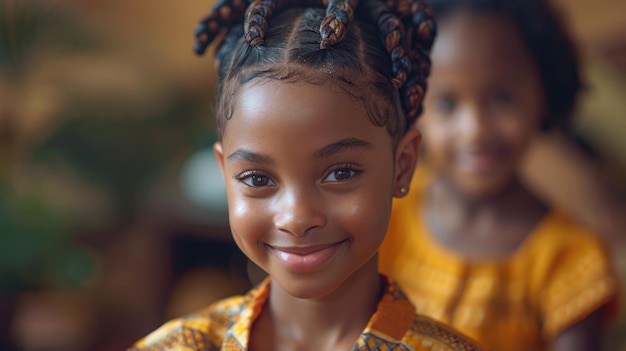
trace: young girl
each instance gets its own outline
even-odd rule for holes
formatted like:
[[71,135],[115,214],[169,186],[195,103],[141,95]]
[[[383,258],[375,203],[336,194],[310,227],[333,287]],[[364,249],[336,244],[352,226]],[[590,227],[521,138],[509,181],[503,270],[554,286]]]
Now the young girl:
[[438,38],[433,49],[433,68],[419,129],[423,132],[428,170],[413,180],[410,195],[395,203],[389,233],[380,251],[381,271],[396,279],[420,312],[452,326],[496,350],[600,350],[602,324],[616,298],[617,282],[604,247],[593,234],[577,226],[556,209],[548,208],[522,185],[516,175],[524,150],[535,133],[550,126],[566,126],[580,84],[573,46],[546,3],[539,0],[433,0],[432,5],[439,24]]
[[416,317],[415,309],[397,287],[378,273],[377,251],[388,227],[392,198],[405,196],[419,152],[420,133],[408,127],[419,114],[429,66],[428,50],[434,37],[434,25],[428,8],[417,2],[394,1],[389,8],[377,0],[360,3],[329,1],[326,11],[312,0],[307,8],[298,3],[255,1],[246,9],[244,26],[237,22],[243,18],[244,2],[219,3],[198,30],[198,52],[203,52],[223,24],[228,26],[225,41],[217,50],[219,73],[217,104],[217,124],[219,139],[214,148],[225,178],[232,234],[237,244],[248,257],[269,274],[269,278],[245,296],[229,298],[199,312],[168,323],[138,343],[130,350],[480,350],[472,342],[427,318]]

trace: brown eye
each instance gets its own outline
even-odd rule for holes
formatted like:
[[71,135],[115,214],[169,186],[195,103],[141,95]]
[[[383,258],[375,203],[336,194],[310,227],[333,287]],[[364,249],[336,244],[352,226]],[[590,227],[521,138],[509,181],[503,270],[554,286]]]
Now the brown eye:
[[265,176],[261,176],[255,175],[254,176],[250,176],[249,179],[252,186],[264,186],[269,184],[270,182],[269,178]]
[[345,166],[341,166],[333,170],[328,174],[324,180],[324,182],[343,182],[349,180],[357,175],[362,172],[349,165]]
[[351,178],[354,174],[355,172],[351,170],[337,170],[332,173],[337,181],[340,181],[345,180]]
[[453,98],[449,97],[445,97],[438,100],[435,105],[438,112],[439,112],[446,115],[452,113],[456,107],[456,102]]
[[236,179],[248,186],[253,187],[262,187],[275,185],[274,181],[269,177],[265,175],[261,174],[255,173],[255,171],[247,171],[237,176]]

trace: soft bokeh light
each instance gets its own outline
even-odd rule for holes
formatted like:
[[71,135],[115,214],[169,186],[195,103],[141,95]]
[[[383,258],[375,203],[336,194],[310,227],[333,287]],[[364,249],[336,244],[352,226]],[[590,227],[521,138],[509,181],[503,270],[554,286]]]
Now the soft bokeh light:
[[198,151],[192,155],[186,163],[182,170],[181,179],[181,184],[184,190],[184,194],[196,205],[209,211],[225,212],[227,208],[226,197],[226,192],[221,172],[216,158],[212,149],[207,148]]

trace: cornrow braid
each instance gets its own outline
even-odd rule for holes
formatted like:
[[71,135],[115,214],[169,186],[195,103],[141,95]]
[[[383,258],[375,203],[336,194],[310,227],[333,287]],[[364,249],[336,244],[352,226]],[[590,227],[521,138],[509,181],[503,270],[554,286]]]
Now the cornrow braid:
[[[225,123],[232,115],[232,106],[242,86],[254,79],[278,79],[288,82],[302,79],[318,84],[329,79],[335,80],[344,91],[362,101],[373,125],[384,126],[397,142],[419,116],[430,67],[429,51],[436,33],[431,11],[419,0],[237,0],[221,0],[203,21],[198,32],[198,53],[202,53],[210,42],[223,32],[216,53],[218,76],[216,110],[218,135],[223,136]],[[228,27],[219,29],[220,22]],[[382,40],[371,40],[378,36]],[[247,7],[242,1],[248,1]]]
[[422,103],[426,89],[426,80],[430,72],[430,63],[429,53],[434,41],[436,29],[433,13],[429,7],[421,1],[409,0],[388,0],[383,4],[377,0],[367,0],[367,6],[374,19],[377,21],[386,49],[391,56],[393,74],[392,83],[400,92],[402,107],[409,126],[414,123],[422,111]]
[[251,46],[256,47],[263,44],[268,25],[268,21],[272,16],[274,10],[278,7],[282,7],[284,1],[276,0],[254,0],[249,6],[245,14],[244,27],[244,36],[246,40]]
[[366,1],[366,5],[371,16],[376,21],[382,36],[384,45],[387,51],[391,55],[392,63],[392,71],[394,75],[391,79],[393,86],[399,91],[407,79],[407,75],[410,69],[410,61],[408,55],[408,51],[405,28],[403,23],[383,2],[376,0],[371,1]]
[[196,30],[197,43],[194,51],[200,55],[204,54],[207,48],[216,38],[222,28],[227,28],[243,19],[244,25],[244,37],[251,46],[256,47],[263,44],[269,21],[276,10],[282,9],[291,5],[320,6],[326,6],[326,17],[320,26],[321,39],[320,48],[324,49],[339,43],[344,39],[349,25],[353,18],[354,10],[359,0],[254,0],[248,4],[247,9],[245,0],[220,0],[202,20]]
[[210,44],[215,41],[216,38],[223,28],[228,28],[235,23],[241,21],[246,8],[246,0],[219,0],[213,7],[211,11],[204,17],[201,20],[195,31],[196,43],[194,50],[198,55],[203,55]]
[[[410,52],[411,68],[409,75],[410,79],[404,84],[402,96],[409,122],[413,123],[422,112],[422,102],[426,91],[427,81],[431,69],[430,53],[436,33],[436,27],[434,19],[434,15],[430,7],[422,2],[411,2],[408,15],[405,18],[412,23],[411,29],[407,34],[407,39],[410,44],[409,48]],[[399,2],[403,0],[388,0],[388,2]]]
[[324,4],[326,4],[326,17],[320,26],[321,39],[320,48],[323,49],[333,46],[344,40],[349,25],[352,21],[354,16],[354,8],[358,5],[358,0],[324,0]]
[[[354,13],[358,0],[311,0],[304,4],[310,6],[326,6],[326,17],[320,26],[321,39],[320,48],[324,49],[339,43],[345,38],[348,26],[353,19]],[[247,9],[244,23],[244,31],[246,40],[251,46],[255,47],[263,44],[265,35],[268,25],[268,21],[272,16],[273,12],[290,4],[280,0],[254,0]],[[298,2],[302,5],[302,0]]]

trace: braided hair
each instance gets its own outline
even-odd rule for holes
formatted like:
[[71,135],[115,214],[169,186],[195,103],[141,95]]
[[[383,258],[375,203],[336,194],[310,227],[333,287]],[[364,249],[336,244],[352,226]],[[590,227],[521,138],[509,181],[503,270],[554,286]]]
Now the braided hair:
[[547,0],[428,0],[439,22],[453,12],[464,11],[502,15],[509,19],[518,30],[525,45],[537,65],[545,95],[549,114],[544,121],[543,129],[554,127],[567,129],[577,97],[582,85],[579,70],[579,63],[575,46],[557,13]]
[[322,84],[330,80],[346,92],[362,101],[373,124],[384,127],[397,141],[420,115],[430,67],[429,53],[433,43],[436,30],[432,12],[421,0],[246,0],[220,0],[201,21],[196,31],[196,53],[202,55],[212,43],[216,46],[216,64],[218,68],[217,107],[217,128],[219,137],[223,137],[225,122],[232,116],[232,106],[241,86],[254,79],[260,77],[285,81],[305,80],[313,84]]

